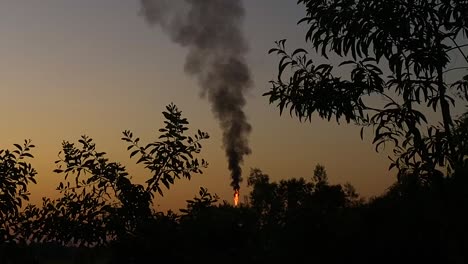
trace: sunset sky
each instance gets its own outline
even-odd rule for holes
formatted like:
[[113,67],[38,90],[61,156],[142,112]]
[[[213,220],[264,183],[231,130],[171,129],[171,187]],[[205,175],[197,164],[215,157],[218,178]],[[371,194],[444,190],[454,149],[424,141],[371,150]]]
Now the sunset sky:
[[[177,209],[185,207],[185,200],[193,198],[201,185],[231,203],[232,192],[227,164],[222,147],[221,131],[206,99],[201,98],[197,81],[184,73],[185,49],[175,44],[157,27],[150,27],[140,14],[140,3],[136,0],[1,0],[0,5],[0,103],[0,148],[11,148],[13,143],[20,143],[25,139],[31,139],[36,146],[32,162],[38,171],[38,184],[31,187],[31,203],[38,203],[43,196],[58,197],[56,187],[61,178],[52,172],[63,140],[76,142],[83,133],[95,139],[98,150],[107,152],[110,159],[124,163],[136,182],[142,183],[148,175],[141,166],[130,160],[126,143],[120,140],[123,130],[130,129],[145,143],[157,138],[157,130],[163,125],[161,113],[167,104],[174,102],[188,119],[194,132],[199,128],[212,136],[204,143],[201,156],[210,163],[203,175],[196,175],[190,180],[180,180],[162,197],[157,197],[156,204],[160,210]],[[252,153],[243,163],[244,179],[252,167],[260,168],[275,181],[296,177],[310,178],[317,162],[325,165],[331,183],[352,183],[360,194],[367,196],[381,194],[394,180],[394,173],[387,170],[389,164],[386,153],[376,153],[368,135],[363,142],[359,136],[359,128],[352,125],[331,123],[314,117],[311,122],[302,123],[288,115],[279,116],[279,110],[261,95],[270,88],[269,81],[276,77],[278,57],[266,54],[276,40],[287,38],[290,49],[304,46],[305,29],[295,24],[304,14],[304,9],[293,1],[275,0],[251,0],[245,1],[246,16],[243,26],[250,49],[247,58],[255,83],[247,96],[246,114],[253,128],[250,138]],[[248,191],[245,179],[241,186],[241,199]]]

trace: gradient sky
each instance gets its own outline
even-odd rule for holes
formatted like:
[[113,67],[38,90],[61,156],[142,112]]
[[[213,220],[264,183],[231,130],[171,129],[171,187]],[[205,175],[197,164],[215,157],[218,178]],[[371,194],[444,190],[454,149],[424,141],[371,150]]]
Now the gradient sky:
[[[120,140],[122,130],[130,129],[145,143],[158,137],[157,131],[162,125],[161,113],[166,105],[173,101],[181,109],[195,131],[199,128],[209,133],[211,138],[205,142],[201,157],[205,158],[210,164],[203,175],[194,175],[191,181],[181,180],[155,202],[160,210],[185,207],[185,200],[192,198],[202,185],[229,202],[233,199],[229,173],[221,144],[221,132],[206,100],[200,97],[196,80],[185,75],[183,70],[185,50],[174,44],[158,28],[148,26],[139,12],[139,1],[135,0],[1,0],[0,5],[0,76],[1,84],[0,111],[2,119],[0,126],[0,148],[11,148],[13,144],[30,138],[37,147],[34,151],[35,158],[32,162],[39,172],[37,185],[30,187],[32,203],[38,203],[43,196],[58,197],[56,187],[61,178],[52,172],[63,139],[76,142],[83,133],[95,139],[98,151],[107,151],[109,159],[124,163],[136,182],[143,182],[148,174],[128,156],[125,142]],[[280,117],[277,109],[268,103],[268,98],[261,96],[270,86],[268,82],[276,77],[278,57],[266,54],[276,40],[287,38],[289,48],[304,46],[305,29],[295,24],[304,14],[303,8],[296,6],[295,1],[273,0],[245,1],[246,11],[245,32],[250,48],[248,58],[255,84],[248,96],[247,115],[253,127],[250,142],[253,153],[247,157],[243,166],[245,174],[254,166],[269,174],[273,181],[295,177],[310,178],[317,162],[325,165],[331,183],[351,182],[364,197],[379,194],[394,181],[394,173],[387,170],[389,163],[385,154],[376,154],[369,139],[361,141],[358,127],[344,124],[340,125],[314,118],[311,123],[301,123],[287,115]],[[241,197],[247,193],[246,180],[241,184]]]

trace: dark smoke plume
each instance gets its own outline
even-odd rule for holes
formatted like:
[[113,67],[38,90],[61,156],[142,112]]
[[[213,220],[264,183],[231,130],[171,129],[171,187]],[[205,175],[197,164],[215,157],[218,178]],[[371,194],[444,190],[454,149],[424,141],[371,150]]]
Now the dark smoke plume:
[[248,144],[248,136],[251,130],[251,126],[247,121],[243,108],[246,102],[244,94],[251,85],[251,77],[245,58],[248,49],[241,30],[241,23],[244,15],[244,11],[241,0],[141,0],[143,14],[149,24],[154,25],[159,25],[166,34],[175,42],[189,50],[185,64],[185,70],[188,74],[196,76],[202,89],[202,96],[207,96],[212,105],[212,110],[219,122],[223,132],[223,143],[232,177],[232,187],[238,191],[242,173],[241,166],[244,155],[251,153]]

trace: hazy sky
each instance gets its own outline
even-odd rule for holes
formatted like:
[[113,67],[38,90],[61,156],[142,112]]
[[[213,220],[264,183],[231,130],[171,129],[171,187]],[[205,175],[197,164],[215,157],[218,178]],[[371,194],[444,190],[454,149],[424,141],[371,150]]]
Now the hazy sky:
[[[94,138],[98,150],[107,152],[111,160],[123,162],[136,182],[143,182],[148,175],[129,158],[125,142],[120,140],[122,130],[130,129],[145,143],[158,137],[157,131],[162,125],[161,113],[166,105],[173,102],[181,109],[195,131],[199,128],[209,133],[211,138],[205,142],[201,157],[205,158],[210,164],[203,175],[194,175],[191,181],[180,180],[156,202],[160,209],[180,208],[203,186],[227,201],[233,200],[227,163],[221,145],[221,132],[206,100],[200,97],[196,80],[185,75],[183,67],[186,50],[174,44],[156,27],[149,27],[139,13],[139,0],[1,0],[0,5],[0,103],[1,122],[0,127],[0,148],[11,148],[12,144],[31,138],[36,146],[33,163],[39,172],[37,185],[31,186],[32,202],[37,203],[42,196],[57,197],[56,187],[61,177],[52,172],[63,140],[77,141],[83,133]],[[278,57],[266,54],[276,40],[287,38],[289,48],[304,46],[305,30],[295,24],[304,14],[304,9],[295,5],[296,1],[272,0],[245,1],[246,17],[243,27],[250,46],[248,60],[254,79],[254,87],[247,96],[248,100],[246,112],[253,127],[250,139],[252,154],[247,157],[243,167],[245,176],[252,167],[258,167],[270,175],[272,180],[299,177],[311,178],[315,164],[320,163],[326,167],[331,183],[351,182],[361,194],[366,196],[379,194],[394,181],[394,173],[387,170],[388,162],[386,155],[375,153],[369,139],[361,142],[358,128],[351,125],[330,123],[316,118],[310,123],[301,123],[287,115],[280,117],[277,109],[268,103],[268,98],[261,96],[270,86],[268,82],[276,77]],[[245,180],[241,187],[241,197],[247,193]]]

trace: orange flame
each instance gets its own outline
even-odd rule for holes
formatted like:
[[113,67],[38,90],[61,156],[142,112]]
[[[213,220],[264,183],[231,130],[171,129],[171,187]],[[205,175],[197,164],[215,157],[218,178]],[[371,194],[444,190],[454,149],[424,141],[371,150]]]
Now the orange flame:
[[237,206],[238,206],[239,202],[239,190],[235,190],[234,195],[234,205]]

